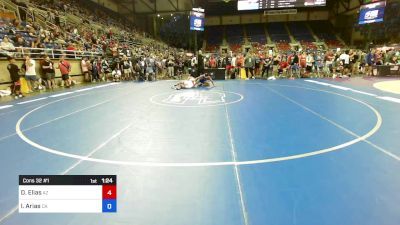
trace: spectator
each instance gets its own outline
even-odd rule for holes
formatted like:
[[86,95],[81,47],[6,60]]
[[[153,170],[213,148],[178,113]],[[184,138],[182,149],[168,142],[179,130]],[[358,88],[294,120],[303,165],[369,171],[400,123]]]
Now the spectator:
[[29,90],[29,92],[31,92],[35,89],[42,89],[41,85],[38,82],[36,71],[36,63],[34,59],[31,59],[29,55],[27,55],[26,54],[24,63],[25,71],[25,78],[27,82]]
[[312,71],[313,65],[315,61],[314,60],[313,54],[312,53],[308,53],[310,54],[307,54],[306,59],[306,70],[307,74],[310,74]]
[[266,76],[268,79],[269,75],[269,71],[271,70],[272,60],[270,57],[265,57],[262,61],[262,72],[261,77],[264,77],[264,73],[266,72]]
[[342,75],[348,75],[350,71],[351,67],[350,66],[350,61],[349,50],[347,50],[341,54],[339,58],[343,65],[344,70],[344,74]]
[[[237,59],[236,54],[232,54],[234,55],[232,56],[230,65],[227,65],[227,71],[228,75],[230,73],[233,75],[231,76],[236,78],[237,68],[236,70],[236,65]],[[232,73],[231,71],[232,69]]]
[[10,76],[10,78],[12,81],[11,91],[14,96],[15,94],[15,99],[21,98],[24,97],[21,92],[20,90],[21,88],[20,80],[19,69],[15,62],[15,59],[12,57],[8,57],[9,64],[8,64],[7,68],[9,72]]
[[217,63],[215,58],[212,56],[211,57],[209,62],[210,68],[216,68],[217,67]]
[[58,64],[58,68],[60,71],[62,75],[62,79],[64,83],[66,88],[70,88],[71,84],[70,74],[71,70],[71,66],[69,62],[65,59],[67,57],[63,54],[60,59],[59,63]]
[[360,60],[360,51],[359,53],[356,49],[356,51],[354,51],[351,58],[352,58],[352,75],[357,75],[359,74]]
[[153,56],[148,56],[150,57],[147,57],[145,61],[146,67],[146,76],[147,80],[152,81],[156,80],[155,79],[155,69],[156,65],[155,64],[155,60]]
[[256,76],[259,76],[260,75],[260,71],[261,61],[260,56],[254,53],[253,56],[253,58],[255,62],[255,68],[254,72]]
[[15,51],[15,47],[14,46],[10,41],[7,35],[5,35],[1,43],[0,44],[0,55],[3,56],[8,56],[12,55],[12,52]]
[[201,49],[198,53],[197,62],[197,71],[198,69],[197,74],[198,76],[204,74],[204,55],[203,57],[202,52]]
[[103,56],[101,59],[101,78],[104,82],[107,78],[107,74],[110,72],[109,69],[110,67],[108,62]]
[[90,82],[91,80],[91,78],[89,72],[89,64],[88,59],[86,56],[82,58],[81,65],[81,69],[84,76],[84,78],[86,82]]
[[330,51],[328,51],[325,56],[325,73],[328,74],[333,72],[333,64],[334,56],[332,52]]
[[54,65],[49,56],[47,55],[45,55],[42,67],[43,68],[43,72],[45,76],[46,87],[49,89],[52,88],[50,89],[54,90],[56,84],[55,83],[55,74]]
[[299,76],[299,58],[297,54],[297,52],[294,52],[291,58],[290,66],[291,68],[291,79],[293,75]]
[[174,73],[174,68],[175,64],[174,59],[172,56],[172,55],[168,58],[167,65],[168,69],[168,73],[169,77],[173,77],[175,76]]
[[98,72],[98,77],[99,81],[104,81],[102,75],[102,58],[99,56],[98,55],[96,62],[96,64]]
[[[22,57],[22,52],[24,47],[29,47],[28,43],[25,41],[23,37],[19,36],[19,38],[18,36],[16,42],[14,46],[16,47],[16,50],[18,57]],[[26,53],[26,50],[25,51]]]
[[307,64],[307,56],[305,52],[304,52],[300,54],[299,59],[300,70],[300,74],[302,77],[302,73],[304,73],[305,68],[306,70]]
[[280,62],[279,63],[278,74],[280,77],[285,73],[287,73],[287,69],[289,68],[289,64],[286,59],[286,57],[282,57]]
[[251,54],[249,53],[248,52],[245,58],[244,65],[246,74],[246,78],[248,81],[249,77],[249,71],[251,74],[251,78],[254,79],[255,79],[254,74],[255,61]]
[[99,76],[100,71],[98,63],[98,60],[95,58],[93,58],[90,62],[92,70],[91,69],[92,73],[91,72],[92,76],[92,80],[95,82],[99,82],[100,80],[100,74]]
[[[29,47],[30,46],[28,42],[26,41],[25,40],[22,36],[18,35],[17,37],[16,35],[16,41],[14,46],[17,48]],[[21,51],[19,48],[18,51]]]

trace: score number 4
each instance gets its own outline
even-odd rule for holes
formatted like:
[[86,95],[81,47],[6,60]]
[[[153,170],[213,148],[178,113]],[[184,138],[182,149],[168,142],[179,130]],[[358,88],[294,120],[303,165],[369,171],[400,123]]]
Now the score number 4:
[[116,188],[116,185],[103,185],[103,199],[116,199],[117,195],[116,190],[117,192]]

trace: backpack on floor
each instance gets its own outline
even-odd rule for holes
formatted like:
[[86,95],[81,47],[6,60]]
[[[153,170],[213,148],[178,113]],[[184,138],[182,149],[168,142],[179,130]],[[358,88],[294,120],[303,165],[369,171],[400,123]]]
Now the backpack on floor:
[[30,89],[29,91],[29,87],[25,78],[21,77],[20,79],[21,89],[20,91],[24,94],[25,94],[29,93]]

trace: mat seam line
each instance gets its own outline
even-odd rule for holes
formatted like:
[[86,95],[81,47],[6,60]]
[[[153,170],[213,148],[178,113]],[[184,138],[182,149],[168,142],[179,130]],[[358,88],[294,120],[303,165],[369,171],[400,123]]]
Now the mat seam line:
[[[243,219],[245,225],[249,225],[248,217],[245,204],[244,201],[242,186],[240,177],[239,172],[238,165],[234,165],[234,171],[238,190],[239,194],[241,208]],[[225,111],[225,115],[227,123],[228,129],[229,141],[230,139],[231,154],[232,160],[237,163],[237,154],[235,148],[230,121],[229,113],[228,112],[227,105],[224,105]],[[224,89],[222,86],[222,90],[224,91]]]

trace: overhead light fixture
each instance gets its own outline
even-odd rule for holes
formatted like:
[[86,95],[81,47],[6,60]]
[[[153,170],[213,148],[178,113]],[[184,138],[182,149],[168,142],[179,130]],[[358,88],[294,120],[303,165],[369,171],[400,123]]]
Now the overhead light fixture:
[[157,17],[160,17],[160,14],[157,14]]

